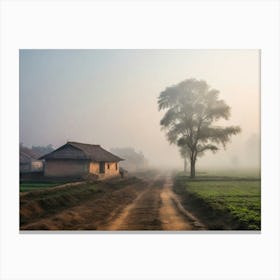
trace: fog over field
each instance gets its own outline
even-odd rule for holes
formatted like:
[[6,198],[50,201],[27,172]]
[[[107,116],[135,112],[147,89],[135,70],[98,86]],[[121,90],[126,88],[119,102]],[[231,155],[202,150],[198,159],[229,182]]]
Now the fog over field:
[[231,117],[229,121],[223,121],[218,124],[239,125],[243,132],[233,137],[225,152],[222,148],[215,155],[209,152],[203,157],[198,159],[197,168],[218,167],[230,168],[259,167],[260,163],[260,53],[256,50],[20,50],[20,142],[27,146],[53,144],[55,148],[63,144],[68,140],[101,145],[108,150],[112,148],[133,147],[137,151],[142,151],[151,166],[178,167],[182,168],[183,164],[177,146],[169,144],[160,126],[160,120],[165,112],[158,112],[157,98],[165,88],[190,78],[207,81],[210,86],[220,91],[220,96],[231,108]]

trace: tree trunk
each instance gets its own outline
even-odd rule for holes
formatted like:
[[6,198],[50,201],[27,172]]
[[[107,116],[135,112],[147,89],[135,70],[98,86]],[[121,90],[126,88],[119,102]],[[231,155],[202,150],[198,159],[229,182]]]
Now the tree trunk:
[[195,159],[191,159],[191,173],[190,177],[193,178],[195,178]]
[[188,172],[187,171],[187,160],[188,159],[184,158],[184,173]]

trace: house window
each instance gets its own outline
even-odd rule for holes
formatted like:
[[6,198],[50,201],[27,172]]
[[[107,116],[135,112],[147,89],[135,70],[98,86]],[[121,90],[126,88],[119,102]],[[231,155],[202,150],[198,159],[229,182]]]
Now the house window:
[[100,168],[99,172],[101,173],[105,173],[105,163],[104,162],[100,162],[99,167]]
[[115,163],[116,170],[118,170],[118,165],[119,164]]
[[107,164],[107,168],[110,169],[110,164]]

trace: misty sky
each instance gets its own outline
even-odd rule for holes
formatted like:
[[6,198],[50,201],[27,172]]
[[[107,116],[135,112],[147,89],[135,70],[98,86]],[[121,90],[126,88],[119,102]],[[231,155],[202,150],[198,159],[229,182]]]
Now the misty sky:
[[53,144],[55,148],[64,144],[67,140],[95,144],[100,144],[107,149],[118,147],[133,147],[138,151],[142,151],[152,165],[175,166],[183,165],[176,146],[170,146],[159,124],[164,112],[158,112],[157,97],[167,87],[178,83],[188,78],[193,78],[206,80],[210,86],[221,91],[220,97],[226,101],[228,105],[232,107],[230,120],[222,124],[242,126],[242,133],[233,137],[226,150],[221,149],[217,154],[213,155],[209,151],[206,156],[198,160],[197,166],[202,168],[208,166],[232,167],[239,166],[258,166],[260,149],[260,58],[258,50],[111,50],[20,50],[20,142],[27,146]]

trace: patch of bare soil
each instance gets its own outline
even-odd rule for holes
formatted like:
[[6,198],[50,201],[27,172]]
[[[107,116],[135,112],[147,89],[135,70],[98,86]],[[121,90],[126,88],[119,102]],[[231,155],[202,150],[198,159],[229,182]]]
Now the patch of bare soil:
[[140,179],[135,177],[108,181],[91,185],[86,184],[82,185],[57,187],[47,190],[27,193],[21,197],[21,230],[106,230],[110,231],[121,230],[170,230],[174,231],[185,230],[199,230],[205,228],[198,219],[182,206],[180,199],[173,191],[171,178],[165,175],[153,174],[147,174]]
[[123,209],[119,216],[98,228],[102,230],[168,230],[172,231],[187,230],[200,230],[205,229],[204,225],[195,217],[181,205],[179,199],[173,192],[171,188],[172,184],[171,178],[163,176],[162,179],[151,182],[146,190],[139,194],[137,198],[129,205]]
[[21,225],[21,230],[95,230],[98,226],[119,213],[122,209],[133,201],[145,188],[145,182],[138,180],[127,179],[122,180],[102,183],[91,193],[87,185],[81,187],[80,191],[76,190],[68,189],[66,193],[59,193],[55,195],[52,193],[46,192],[40,195],[36,193],[31,195],[28,200],[22,197],[21,206],[21,216],[25,216]]
[[165,230],[175,231],[180,230],[201,230],[206,228],[195,216],[193,216],[190,212],[183,208],[177,196],[173,192],[171,188],[172,184],[171,179],[167,178],[162,190],[161,195],[162,204],[160,210],[160,217],[162,224],[162,229]]
[[124,208],[120,215],[113,221],[98,228],[102,230],[161,230],[161,222],[159,219],[159,210],[161,202],[160,197],[160,187],[155,183],[149,185],[147,189],[140,194],[138,196],[133,202],[133,203]]

